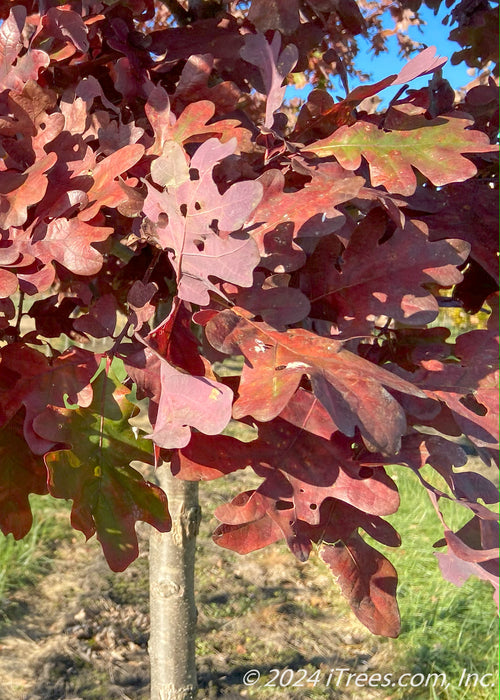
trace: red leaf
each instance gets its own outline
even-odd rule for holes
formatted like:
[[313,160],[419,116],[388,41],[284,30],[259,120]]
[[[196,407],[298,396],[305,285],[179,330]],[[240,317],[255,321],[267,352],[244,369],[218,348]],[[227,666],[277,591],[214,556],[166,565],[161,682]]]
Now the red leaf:
[[9,297],[15,293],[17,289],[18,285],[17,277],[14,273],[4,269],[0,268],[0,298],[5,298]]
[[133,314],[132,319],[136,332],[142,328],[143,324],[148,322],[155,313],[155,306],[149,303],[158,290],[158,286],[154,283],[149,283],[145,284],[140,280],[136,280],[130,289],[127,298],[127,302]]
[[492,584],[494,588],[494,599],[497,606],[497,610],[499,610],[499,599],[498,576],[499,562],[495,560],[491,561],[491,566],[487,568],[478,563],[465,561],[456,556],[452,550],[446,553],[435,553],[442,574],[444,578],[460,588],[471,576],[484,580]]
[[[382,467],[369,468],[361,467],[354,457],[348,441],[338,434],[330,442],[279,419],[258,425],[259,438],[249,443],[241,443],[237,440],[223,436],[215,438],[193,438],[190,444],[181,450],[173,459],[173,472],[187,479],[212,479],[249,466],[264,480],[257,491],[276,502],[288,503],[290,518],[319,526],[321,519],[321,506],[325,500],[331,498],[348,503],[363,512],[372,515],[386,515],[394,513],[399,505],[399,496],[394,483],[387,475]],[[230,510],[224,512],[219,509],[217,517],[232,525],[236,522],[229,516]]]
[[332,546],[324,545],[320,550],[320,555],[337,579],[342,592],[358,619],[374,634],[390,637],[398,637],[400,630],[400,619],[396,598],[397,574],[391,563],[381,554],[365,543],[359,535],[353,534],[349,539]]
[[[404,229],[398,228],[388,237],[388,218],[381,209],[373,209],[354,229],[346,248],[342,251],[337,238],[333,236],[321,241],[306,267],[301,287],[307,294],[318,316],[324,307],[328,318],[334,320],[339,330],[352,335],[369,332],[378,316],[387,316],[407,325],[423,325],[435,320],[439,309],[435,296],[426,288],[431,282],[447,288],[461,281],[463,275],[457,268],[465,262],[469,252],[469,245],[459,240],[430,241],[425,224],[418,221],[407,221]],[[354,321],[355,331],[351,330]]]
[[407,63],[398,74],[392,84],[396,85],[406,83],[418,77],[426,75],[434,72],[443,66],[447,62],[447,58],[436,56],[436,46],[429,46],[418,54]]
[[221,120],[210,123],[215,114],[215,107],[212,101],[201,100],[188,104],[177,120],[170,110],[170,102],[167,92],[160,86],[155,86],[150,93],[144,109],[155,134],[155,140],[153,144],[148,150],[148,154],[161,155],[167,143],[172,140],[179,144],[187,143],[191,141],[205,141],[210,138],[217,137],[224,143],[235,137],[238,142],[242,140],[247,131],[241,127],[239,120],[229,119]]
[[327,136],[343,125],[350,125],[356,122],[355,113],[356,107],[360,105],[362,101],[377,94],[392,84],[396,76],[391,75],[372,85],[360,85],[349,92],[345,99],[339,102],[335,102],[332,96],[324,90],[315,89],[310,92],[305,103],[300,110],[294,130],[291,136],[293,140],[305,143],[312,137],[321,138]]
[[208,435],[221,433],[230,420],[233,394],[229,388],[216,381],[203,377],[197,377],[182,373],[163,361],[160,370],[161,391],[157,414],[153,432],[150,436],[158,446],[169,449],[183,447],[188,444],[191,437],[191,426]]
[[22,35],[26,18],[26,9],[22,6],[16,6],[11,9],[8,19],[3,22],[0,31],[0,89],[10,88],[20,92],[29,79],[37,80],[39,68],[48,66],[50,61],[49,56],[43,51],[29,49],[22,57],[18,58],[20,52],[23,46]]
[[[428,214],[419,211],[418,216],[429,228],[429,240],[439,240],[449,238],[460,238],[471,243],[471,255],[492,278],[498,280],[498,266],[495,262],[498,250],[498,232],[499,204],[496,190],[490,188],[488,183],[477,178],[463,183],[452,183],[438,192],[428,204]],[[419,209],[417,197],[415,209]],[[410,199],[410,207],[414,203]]]
[[1,71],[2,78],[5,75],[16,59],[22,47],[22,43],[21,34],[24,27],[26,16],[26,9],[22,6],[15,6],[10,11],[9,17],[2,24],[0,31],[0,55],[2,60]]
[[179,27],[171,27],[153,32],[149,35],[151,39],[150,50],[159,55],[165,53],[168,49],[168,56],[167,61],[176,61],[189,58],[193,53],[193,47],[196,46],[196,53],[210,53],[216,58],[224,58],[228,63],[236,57],[243,42],[237,20],[227,15],[222,21],[218,18],[201,19],[187,26]]
[[[237,143],[233,139],[224,145],[215,139],[210,139],[200,146],[191,160],[191,171],[197,173],[196,178],[161,193],[148,184],[148,195],[144,204],[144,211],[149,219],[157,224],[158,239],[161,246],[170,251],[169,256],[177,275],[178,283],[178,296],[186,301],[204,305],[209,303],[209,290],[219,291],[209,278],[214,277],[243,286],[252,286],[252,270],[258,262],[258,254],[254,241],[244,233],[222,236],[213,231],[213,222],[217,222],[219,232],[238,231],[260,200],[262,190],[260,184],[252,181],[240,182],[233,185],[221,196],[212,177],[212,170],[216,163],[234,152]],[[165,226],[165,213],[169,224]]]
[[173,98],[174,107],[185,106],[195,101],[208,101],[214,104],[216,114],[223,114],[232,112],[236,107],[237,103],[241,96],[241,92],[233,82],[229,81],[220,82],[210,87],[209,82],[214,65],[214,58],[211,53],[190,56],[183,68]]
[[273,501],[258,491],[249,491],[240,494],[230,503],[216,509],[216,518],[230,520],[217,528],[213,535],[214,541],[220,546],[229,548],[240,553],[247,553],[263,547],[285,536],[292,552],[302,561],[307,561],[311,548],[311,543],[309,537],[302,535],[296,528],[294,523],[290,518],[288,510],[278,509]]
[[60,8],[52,7],[42,17],[41,26],[35,35],[33,40],[36,45],[43,45],[45,50],[50,54],[52,60],[63,60],[71,56],[77,51],[84,53],[88,51],[89,45],[87,34],[87,28],[80,14],[71,10],[67,7]]
[[455,420],[461,429],[479,449],[487,451],[496,456],[498,448],[498,422],[499,408],[498,385],[498,338],[494,332],[483,330],[476,330],[460,335],[457,339],[456,346],[453,352],[460,360],[460,364],[453,362],[440,362],[436,360],[423,361],[418,378],[419,384],[429,396],[443,401],[453,412]]
[[194,375],[202,376],[206,370],[198,349],[199,342],[191,330],[191,313],[186,307],[185,303],[178,299],[174,299],[171,311],[167,318],[149,333],[145,339],[146,343],[171,365]]
[[237,525],[232,525],[222,524],[213,532],[213,539],[215,543],[222,547],[230,549],[240,554],[245,554],[257,550],[282,539],[283,533],[278,524],[271,519],[267,514],[262,517],[252,522],[247,522]]
[[279,32],[275,32],[270,45],[263,34],[246,34],[244,46],[240,51],[241,57],[246,61],[256,66],[259,70],[263,84],[264,92],[267,96],[266,111],[264,125],[269,129],[273,126],[274,114],[282,104],[286,88],[281,86],[285,78],[295,65],[298,59],[298,48],[292,44],[287,45],[280,54],[281,38]]
[[11,179],[14,189],[6,194],[0,194],[0,228],[7,229],[12,226],[22,226],[26,221],[28,215],[27,208],[39,202],[44,196],[48,183],[48,179],[45,173],[55,164],[57,157],[55,153],[50,153],[39,159],[29,168],[24,172],[22,184],[16,184],[15,179]]
[[65,407],[65,396],[70,403],[78,403],[84,407],[93,399],[89,383],[97,368],[96,358],[94,354],[82,349],[73,347],[55,359],[49,364],[40,357],[40,353],[23,353],[23,362],[27,363],[31,358],[34,367],[24,371],[18,357],[10,358],[16,371],[22,370],[23,374],[12,389],[12,402],[22,402],[26,409],[24,428],[24,436],[30,448],[36,454],[42,454],[53,447],[54,442],[43,439],[33,429],[33,423],[36,417],[48,410],[50,406]]
[[280,417],[292,424],[320,437],[325,438],[327,441],[338,428],[331,418],[327,411],[314,395],[307,391],[299,387],[286,406],[280,414]]
[[255,282],[252,288],[248,290],[241,290],[236,297],[235,302],[238,306],[247,309],[255,315],[260,316],[262,320],[278,329],[283,329],[286,325],[296,323],[307,317],[310,311],[310,305],[306,296],[298,289],[287,286],[290,275],[272,275],[266,279],[262,273],[254,274]]
[[75,320],[73,326],[76,330],[89,335],[95,338],[103,338],[112,337],[116,326],[116,321],[117,307],[115,297],[111,294],[105,294],[97,299],[90,309],[88,314],[81,316]]
[[102,206],[115,207],[127,201],[129,197],[116,178],[124,173],[139,161],[144,152],[144,147],[139,144],[129,144],[118,150],[97,163],[92,169],[93,184],[87,194],[89,205],[84,211],[80,212],[79,217],[80,221],[89,221],[95,217]]
[[341,228],[346,218],[336,207],[357,195],[364,181],[359,177],[354,177],[336,164],[329,163],[310,170],[312,178],[303,188],[295,192],[284,192],[285,179],[279,170],[268,170],[258,179],[264,189],[262,200],[253,213],[248,225],[253,225],[252,236],[257,243],[262,257],[261,264],[269,269],[279,271],[291,271],[299,268],[304,262],[305,254],[290,238],[317,238],[331,233]]
[[435,553],[444,578],[459,587],[472,575],[491,583],[494,589],[494,598],[498,609],[499,601],[499,585],[498,578],[499,560],[498,539],[498,522],[491,520],[481,520],[476,516],[469,520],[456,534],[445,528],[445,539],[434,546],[448,545],[448,553]]
[[216,349],[229,354],[244,354],[246,359],[239,387],[239,397],[232,412],[235,418],[251,415],[262,421],[271,420],[283,410],[297,389],[303,376],[307,374],[312,384],[313,392],[327,410],[334,422],[345,435],[353,436],[357,425],[366,441],[383,452],[395,453],[399,450],[400,438],[406,427],[404,413],[395,399],[386,391],[385,386],[415,396],[423,396],[422,392],[410,383],[404,382],[391,373],[342,348],[342,343],[322,338],[302,329],[295,329],[280,333],[262,323],[251,322],[244,317],[244,312],[235,308],[220,313],[206,325],[207,338]]
[[23,420],[19,412],[0,432],[0,528],[4,534],[12,533],[15,539],[22,539],[29,531],[32,524],[32,514],[28,497],[30,493],[44,494],[48,493],[47,482],[47,473],[42,459],[31,452],[23,436]]
[[103,261],[103,255],[95,249],[91,244],[107,239],[113,232],[113,228],[93,226],[77,218],[68,219],[64,218],[55,218],[48,224],[44,238],[33,244],[32,250],[42,262],[46,263],[55,260],[72,272],[82,275],[94,275],[101,269]]

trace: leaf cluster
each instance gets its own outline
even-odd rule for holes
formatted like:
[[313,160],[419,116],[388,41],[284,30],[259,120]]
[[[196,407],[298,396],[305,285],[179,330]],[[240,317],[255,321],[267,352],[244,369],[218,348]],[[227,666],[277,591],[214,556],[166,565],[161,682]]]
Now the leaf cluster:
[[[376,634],[398,636],[400,622],[396,598],[397,574],[391,562],[363,539],[363,532],[384,545],[399,546],[400,536],[384,518],[399,509],[399,494],[385,467],[396,463],[417,473],[443,525],[445,553],[438,554],[443,575],[459,584],[473,573],[497,586],[497,517],[487,506],[499,500],[490,480],[464,467],[471,452],[493,469],[498,450],[497,275],[495,135],[498,118],[494,80],[472,88],[458,104],[439,74],[445,62],[431,46],[409,61],[400,73],[350,91],[336,103],[326,90],[315,89],[296,115],[283,104],[287,78],[305,71],[319,52],[324,62],[339,50],[339,22],[351,38],[365,29],[365,4],[325,0],[201,6],[191,2],[183,14],[168,2],[163,27],[154,22],[162,14],[151,0],[67,2],[7,2],[0,36],[0,528],[20,539],[31,529],[30,492],[73,500],[72,525],[89,537],[96,533],[111,568],[122,571],[137,555],[136,520],[143,520],[165,532],[171,525],[165,493],[147,478],[147,464],[168,463],[178,479],[207,480],[250,467],[261,480],[259,488],[242,493],[216,511],[221,524],[213,536],[218,544],[244,554],[282,539],[302,562],[315,547],[331,569],[359,619]],[[467,311],[490,310],[489,327],[468,332],[454,340],[434,322],[449,297]],[[457,533],[448,528],[439,503],[454,500],[470,517]],[[370,100],[392,85],[399,93],[383,113],[367,109]],[[421,476],[427,463],[446,481],[446,493]],[[413,79],[428,74],[429,87],[405,91]],[[255,437],[245,443],[232,428],[239,423]]]

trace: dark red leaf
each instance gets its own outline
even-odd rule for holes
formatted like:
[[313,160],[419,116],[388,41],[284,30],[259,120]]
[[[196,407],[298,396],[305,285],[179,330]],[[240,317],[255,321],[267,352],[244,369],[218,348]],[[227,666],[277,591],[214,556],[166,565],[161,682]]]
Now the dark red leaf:
[[194,375],[203,375],[206,370],[198,349],[199,342],[191,330],[190,324],[191,320],[191,314],[184,303],[177,299],[173,303],[171,312],[163,322],[152,330],[145,338],[146,343],[151,347],[171,365]]
[[299,5],[298,0],[252,0],[248,15],[248,20],[261,32],[265,32],[270,29],[278,30],[284,34],[290,34],[296,30],[299,25]]
[[246,34],[244,46],[240,51],[241,58],[255,66],[259,69],[263,87],[258,91],[266,93],[267,99],[264,126],[269,129],[273,126],[274,114],[282,104],[286,88],[282,84],[286,76],[294,67],[298,58],[297,48],[292,44],[287,45],[280,53],[281,39],[279,32],[275,32],[270,45],[263,34]]
[[42,459],[31,452],[23,436],[23,418],[18,412],[13,419],[0,432],[0,528],[4,534],[12,533],[15,539],[21,539],[30,531],[32,523],[32,513],[28,497],[30,493],[44,494],[48,493],[47,480],[47,473]]
[[131,319],[137,333],[142,328],[143,324],[148,322],[154,314],[155,310],[155,306],[150,303],[152,299],[158,290],[158,286],[154,283],[149,283],[145,284],[140,280],[136,280],[129,291],[127,298],[127,302],[131,310],[136,317]]
[[101,297],[93,304],[88,313],[76,319],[73,325],[76,330],[89,335],[95,338],[105,338],[113,335],[115,329],[117,309],[115,297],[111,294],[106,294]]
[[[463,275],[457,268],[465,262],[469,252],[469,246],[461,240],[450,239],[431,242],[425,225],[418,221],[407,221],[404,229],[398,228],[387,238],[388,222],[386,214],[380,209],[374,209],[355,228],[344,251],[339,247],[338,238],[331,237],[321,241],[306,268],[301,287],[309,297],[314,311],[319,315],[326,306],[325,313],[341,330],[352,335],[369,331],[379,316],[391,317],[404,324],[423,325],[434,320],[439,310],[435,296],[426,288],[431,282],[447,288],[461,281]],[[350,330],[354,320],[355,331]]]
[[398,606],[396,600],[397,574],[391,563],[381,554],[368,545],[357,535],[352,535],[349,539],[332,546],[324,545],[320,550],[320,555],[336,577],[342,592],[358,619],[374,634],[390,637],[398,637],[400,630],[400,620]]
[[237,305],[247,309],[267,323],[278,329],[282,329],[289,324],[297,323],[309,315],[310,308],[309,299],[298,289],[287,286],[290,275],[272,275],[266,279],[262,273],[256,273],[254,277],[255,281],[254,286],[248,290],[244,289],[239,292],[235,300]]

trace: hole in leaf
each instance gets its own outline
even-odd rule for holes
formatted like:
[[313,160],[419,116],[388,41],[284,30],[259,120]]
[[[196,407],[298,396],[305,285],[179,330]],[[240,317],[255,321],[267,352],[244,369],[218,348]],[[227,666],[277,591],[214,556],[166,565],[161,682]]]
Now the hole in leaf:
[[200,211],[202,208],[201,204],[199,202],[195,202],[195,206],[194,204],[195,210]]
[[182,216],[186,217],[187,215],[187,205],[184,203],[180,205],[180,211]]
[[312,502],[309,506],[310,509],[312,510],[316,510],[317,508],[317,504],[313,503]]
[[361,467],[359,473],[360,478],[365,479],[369,478],[373,476],[373,469],[368,467]]
[[204,242],[200,240],[195,240],[194,243],[198,251],[202,252],[204,249]]
[[293,504],[291,502],[279,501],[276,504],[276,510],[280,510],[281,511],[285,510],[289,510],[293,508]]
[[483,416],[487,414],[487,408],[483,404],[479,403],[473,394],[469,393],[459,399],[460,403],[468,409],[474,413],[479,416]]
[[192,181],[196,181],[200,179],[199,170],[195,168],[190,168],[189,170],[189,174],[190,178]]

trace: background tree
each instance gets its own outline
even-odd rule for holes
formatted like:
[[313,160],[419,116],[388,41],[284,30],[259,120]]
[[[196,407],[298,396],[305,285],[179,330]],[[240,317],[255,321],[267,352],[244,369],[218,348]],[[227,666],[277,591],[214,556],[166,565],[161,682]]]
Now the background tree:
[[[383,465],[400,464],[417,473],[442,522],[446,552],[437,554],[444,576],[459,584],[472,573],[498,586],[497,516],[486,506],[498,502],[497,491],[486,477],[461,469],[468,459],[457,437],[489,465],[497,458],[497,173],[494,141],[498,127],[492,21],[496,9],[488,3],[461,2],[451,7],[452,36],[462,47],[453,58],[485,71],[460,102],[440,72],[445,61],[425,48],[399,72],[374,84],[349,89],[359,35],[368,36],[376,53],[384,48],[383,10],[390,6],[403,51],[416,49],[401,32],[421,3],[392,4],[325,0],[254,0],[250,3],[74,0],[69,2],[3,2],[0,35],[0,231],[0,385],[1,399],[0,526],[20,539],[31,529],[30,492],[73,500],[72,525],[89,537],[96,533],[112,570],[121,571],[137,556],[136,520],[143,520],[182,543],[194,537],[199,516],[195,487],[180,483],[217,478],[249,466],[262,481],[217,510],[216,543],[244,554],[284,538],[293,554],[305,562],[314,546],[334,573],[355,614],[375,634],[397,637],[400,622],[396,599],[397,575],[391,563],[363,539],[360,530],[386,545],[399,546],[399,534],[383,518],[399,508],[398,491]],[[450,338],[447,330],[430,326],[452,291],[452,299],[469,312],[490,309],[490,327]],[[289,74],[318,85],[297,114],[282,103]],[[439,506],[442,499],[455,501],[470,512],[468,523],[457,532],[450,531]],[[373,113],[369,101],[389,86],[397,91],[386,111]],[[424,480],[419,470],[427,462],[447,482],[446,493]],[[190,501],[175,508],[173,529],[166,496],[170,489],[189,493]],[[347,95],[336,103],[325,89],[338,73]],[[186,697],[195,693],[192,668],[177,684]],[[161,489],[138,465],[160,463]],[[411,91],[411,80],[429,74],[429,87]],[[172,598],[161,579],[153,584],[162,599]],[[153,680],[153,698],[171,681]],[[241,358],[241,371],[226,363],[233,356]],[[190,562],[177,568],[187,581]],[[254,439],[238,440],[238,426]]]

